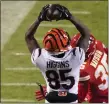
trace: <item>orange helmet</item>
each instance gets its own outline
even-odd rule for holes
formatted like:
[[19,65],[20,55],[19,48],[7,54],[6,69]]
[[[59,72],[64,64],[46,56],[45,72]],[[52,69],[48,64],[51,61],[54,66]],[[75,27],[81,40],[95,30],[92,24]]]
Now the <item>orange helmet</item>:
[[63,29],[53,28],[51,30],[47,32],[43,40],[44,48],[49,51],[54,52],[62,52],[68,50],[68,48],[70,44],[70,38],[67,32],[66,33]]
[[[88,47],[86,51],[86,58],[89,58],[92,54],[93,56],[94,51],[95,53],[96,45],[96,41],[95,37],[91,34],[90,33],[89,43]],[[81,33],[76,34],[71,40],[71,46],[74,47],[76,46],[79,40],[81,35],[80,34]]]

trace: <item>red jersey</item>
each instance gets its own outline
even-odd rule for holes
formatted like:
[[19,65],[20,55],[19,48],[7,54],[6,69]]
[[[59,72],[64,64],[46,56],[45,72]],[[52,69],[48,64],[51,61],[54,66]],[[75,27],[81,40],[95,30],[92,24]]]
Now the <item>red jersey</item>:
[[108,70],[107,65],[108,61],[108,57],[106,52],[108,52],[104,50],[106,49],[107,50],[102,43],[103,42],[97,41],[96,42],[96,50],[94,54],[94,55],[87,59],[81,67],[80,80],[78,88],[79,92],[78,90],[79,96],[78,94],[79,98],[79,102],[82,102],[84,99],[87,93],[88,102],[89,101],[91,103],[99,103],[108,102]]

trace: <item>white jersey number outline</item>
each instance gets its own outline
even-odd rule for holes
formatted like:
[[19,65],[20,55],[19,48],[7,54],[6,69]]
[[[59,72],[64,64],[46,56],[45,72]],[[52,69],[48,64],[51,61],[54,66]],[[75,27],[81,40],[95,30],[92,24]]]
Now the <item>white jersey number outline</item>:
[[[107,62],[106,63],[107,55],[104,53],[104,54],[101,60],[101,63],[102,65],[98,65],[97,69],[96,69],[96,71],[95,71],[95,78],[97,79],[98,78],[100,77],[101,78],[101,81],[105,81],[105,83],[101,83],[100,85],[98,85],[98,87],[100,90],[104,90],[108,88],[108,68],[107,68]],[[102,76],[101,73],[102,73]],[[101,76],[101,77],[100,77]]]

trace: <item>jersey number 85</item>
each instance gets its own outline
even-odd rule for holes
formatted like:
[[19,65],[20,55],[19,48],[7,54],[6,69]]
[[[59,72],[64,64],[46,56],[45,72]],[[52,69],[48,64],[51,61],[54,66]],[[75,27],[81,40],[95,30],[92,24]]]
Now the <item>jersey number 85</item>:
[[[60,87],[63,87],[64,89],[71,89],[75,83],[75,81],[73,76],[65,76],[65,74],[68,74],[71,71],[71,69],[66,69],[66,70],[65,69],[64,70],[59,70],[59,73],[57,71],[54,70],[48,70],[46,71],[46,77],[47,77],[47,80],[49,82],[49,85],[52,89],[59,89]],[[64,82],[68,80],[70,81],[70,84],[60,84],[60,80]],[[59,79],[61,79],[59,80]]]

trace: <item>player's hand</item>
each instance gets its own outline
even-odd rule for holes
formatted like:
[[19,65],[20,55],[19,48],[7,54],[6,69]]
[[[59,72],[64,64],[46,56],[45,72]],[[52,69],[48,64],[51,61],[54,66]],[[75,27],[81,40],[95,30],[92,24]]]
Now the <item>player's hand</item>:
[[56,7],[58,10],[62,12],[62,14],[60,18],[60,20],[61,20],[65,19],[70,20],[70,19],[72,16],[72,15],[66,7],[61,5],[57,5],[57,7]]
[[38,19],[40,22],[45,21],[50,21],[46,16],[47,11],[50,5],[48,4],[44,6],[41,11],[38,17]]
[[[40,101],[44,99],[45,99],[43,95],[42,95],[40,90],[36,90],[38,91],[35,91],[35,96],[38,101]],[[47,91],[46,90],[46,86],[42,86],[43,88],[44,93],[46,96]]]

